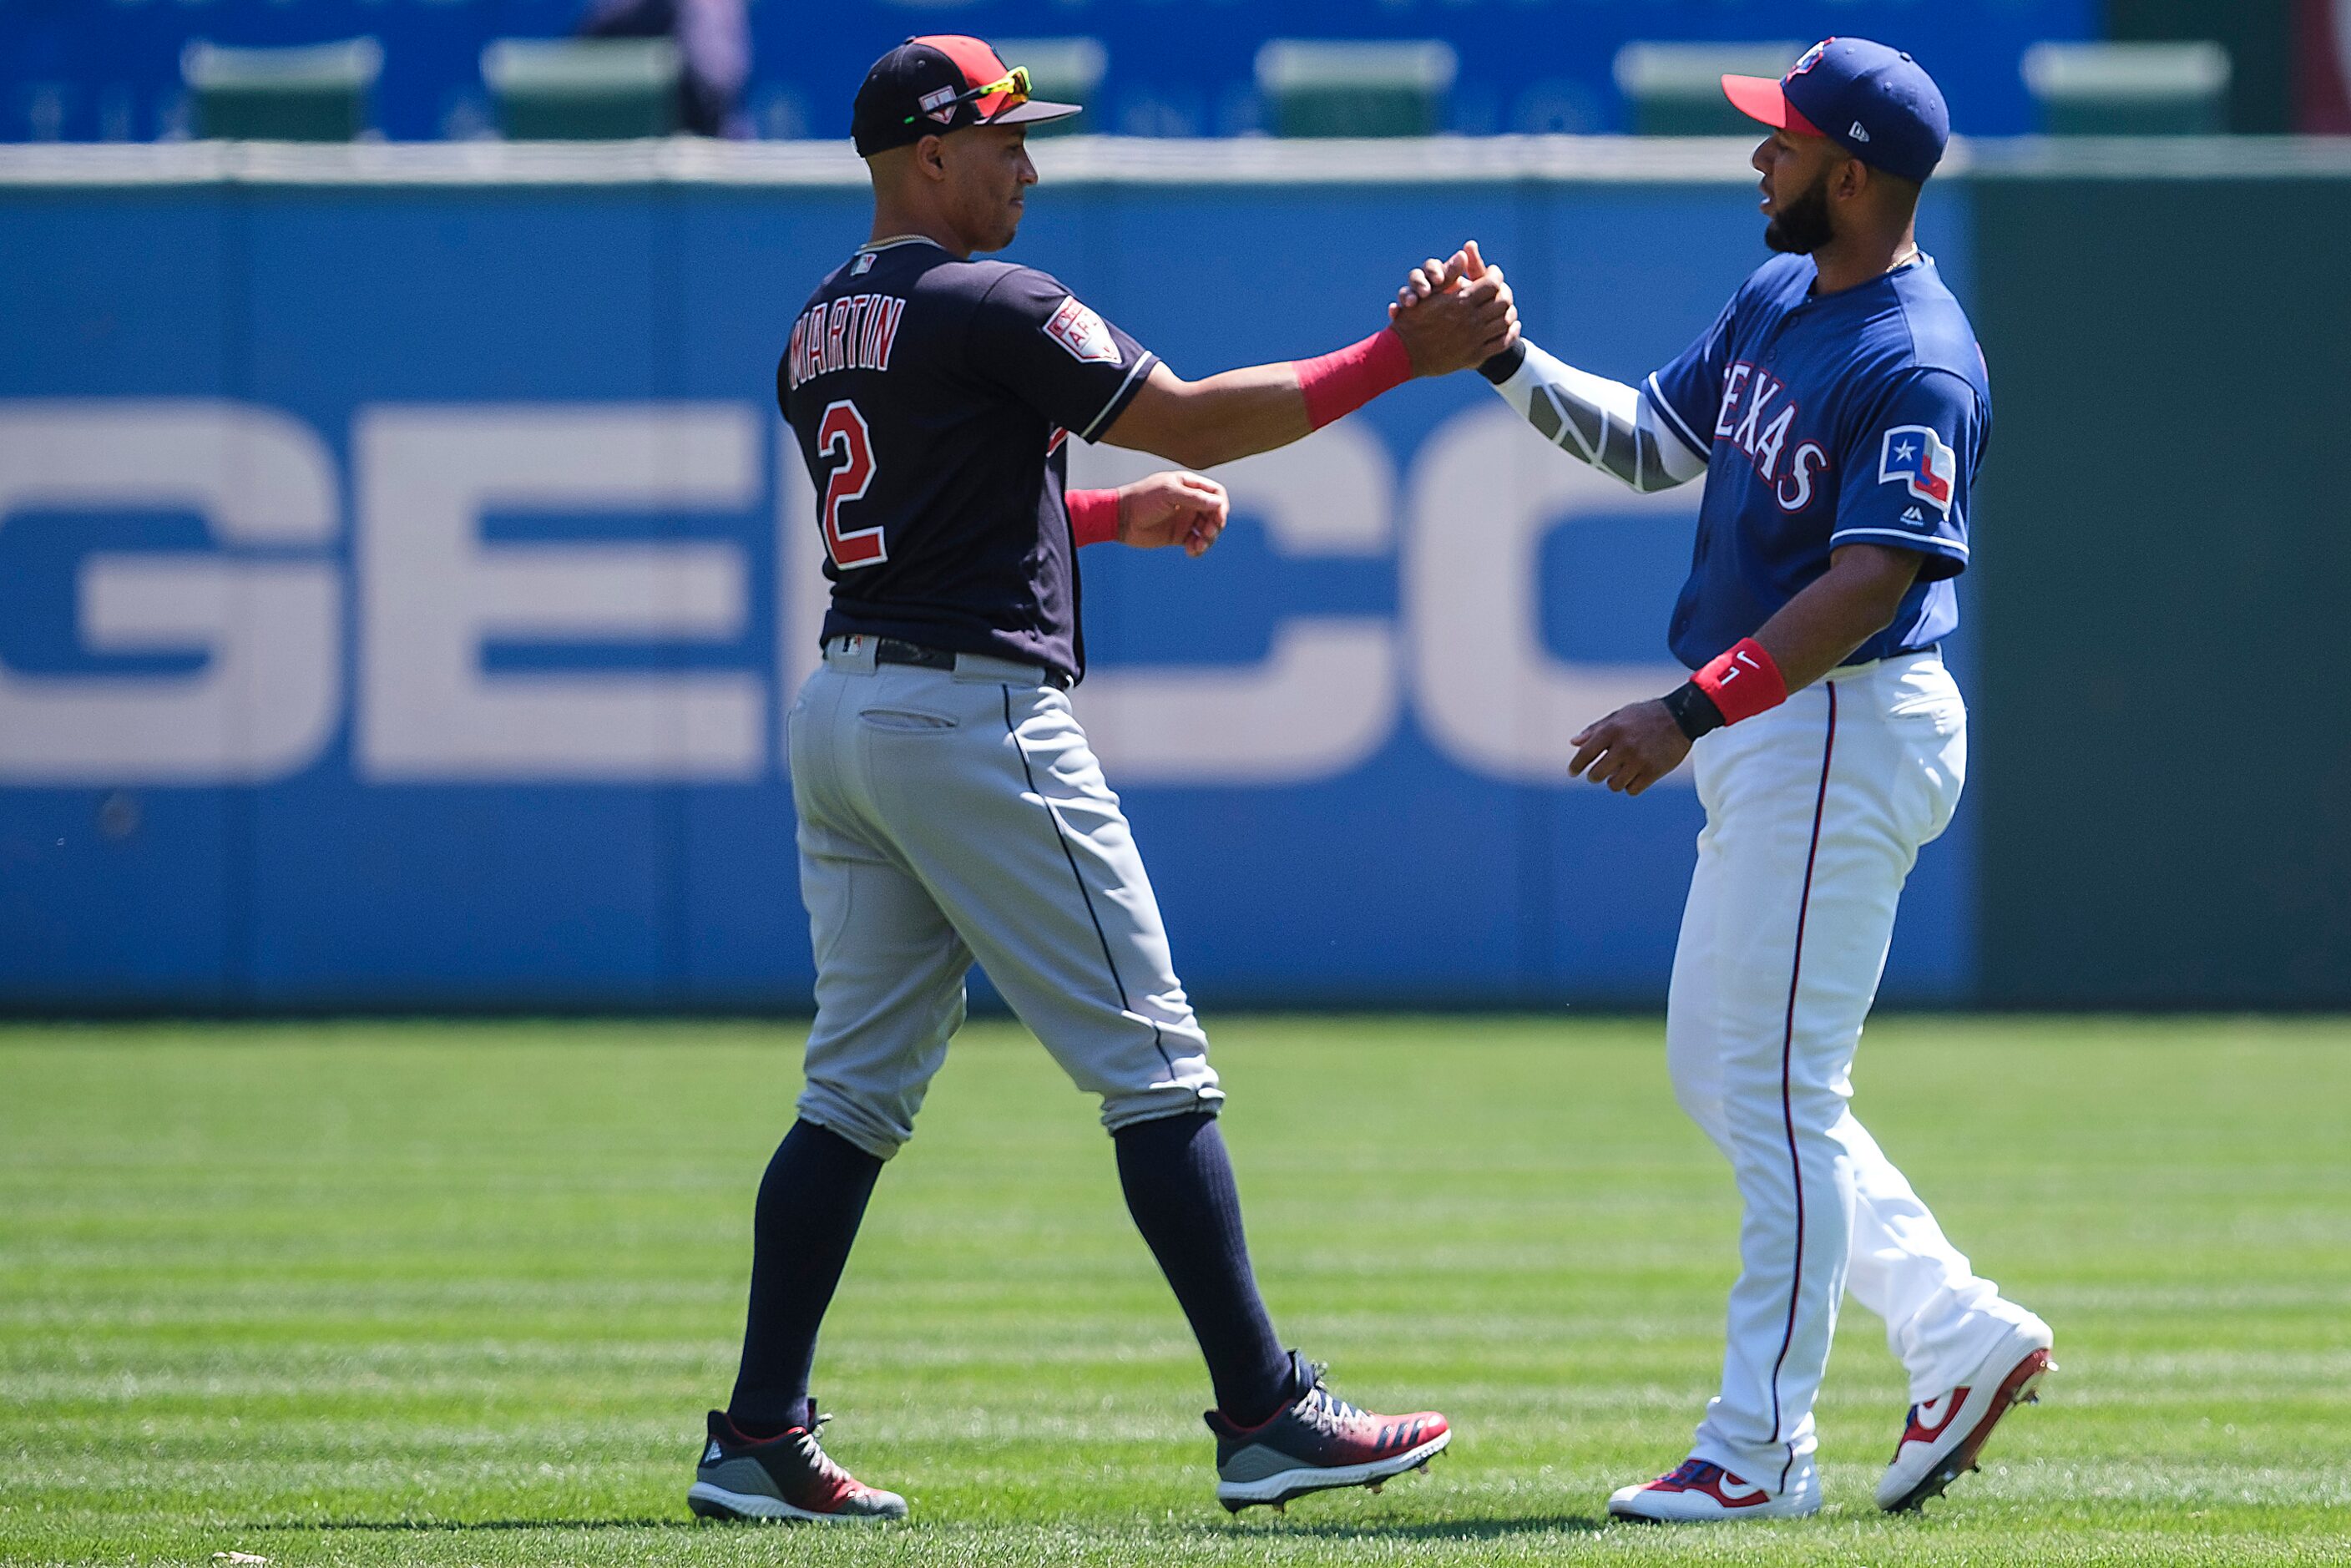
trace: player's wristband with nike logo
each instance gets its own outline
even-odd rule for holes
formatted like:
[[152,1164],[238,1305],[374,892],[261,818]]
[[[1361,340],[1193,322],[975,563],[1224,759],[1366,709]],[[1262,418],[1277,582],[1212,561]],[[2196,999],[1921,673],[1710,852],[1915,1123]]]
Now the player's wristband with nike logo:
[[1695,673],[1691,682],[1708,695],[1722,714],[1726,724],[1735,724],[1782,704],[1789,696],[1784,677],[1771,654],[1757,640],[1746,638]]
[[1292,361],[1305,402],[1311,429],[1320,429],[1413,378],[1411,358],[1401,337],[1390,327],[1347,348],[1317,358]]
[[1789,696],[1783,676],[1771,655],[1753,638],[1747,638],[1698,671],[1689,682],[1662,700],[1687,737],[1693,741],[1715,728],[1734,724],[1781,705]]

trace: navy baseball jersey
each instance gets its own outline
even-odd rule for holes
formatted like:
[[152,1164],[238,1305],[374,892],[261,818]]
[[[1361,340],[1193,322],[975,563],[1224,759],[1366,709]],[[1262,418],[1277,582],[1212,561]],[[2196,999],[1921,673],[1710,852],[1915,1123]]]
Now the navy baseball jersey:
[[861,250],[822,283],[795,320],[778,373],[778,398],[813,480],[832,597],[821,636],[861,633],[1042,664],[1072,680],[1083,673],[1078,570],[1064,500],[1067,436],[1096,439],[1127,404],[1156,360],[1046,274],[1004,262],[959,259],[928,240],[901,239]]
[[1890,625],[1851,655],[1855,664],[1931,647],[1958,625],[1955,577],[1966,568],[1970,485],[1987,443],[1991,416],[1987,367],[1964,312],[1927,256],[1847,291],[1813,297],[1814,267],[1807,257],[1782,255],[1752,273],[1703,338],[1649,379],[1648,390],[1667,425],[1708,464],[1690,574],[1672,614],[1669,645],[1682,663],[1696,669],[1748,636],[1826,570],[1833,548],[1857,541],[1917,551],[1923,568]]

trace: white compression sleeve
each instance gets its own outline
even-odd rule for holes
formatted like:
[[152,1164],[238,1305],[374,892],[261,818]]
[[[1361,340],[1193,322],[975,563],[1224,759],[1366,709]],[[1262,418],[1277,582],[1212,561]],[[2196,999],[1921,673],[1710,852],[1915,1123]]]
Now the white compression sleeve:
[[1643,492],[1662,491],[1704,475],[1708,462],[1663,423],[1646,391],[1575,369],[1522,339],[1523,361],[1507,379],[1495,384],[1497,392],[1552,444]]

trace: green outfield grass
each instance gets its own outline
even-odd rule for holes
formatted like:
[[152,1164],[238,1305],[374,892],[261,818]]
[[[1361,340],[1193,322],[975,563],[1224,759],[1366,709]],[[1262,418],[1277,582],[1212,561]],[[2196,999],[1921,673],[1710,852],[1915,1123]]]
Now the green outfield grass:
[[695,1526],[683,1506],[703,1413],[731,1381],[755,1182],[797,1091],[798,1029],[786,1025],[323,1025],[0,1029],[0,1562],[204,1563],[219,1550],[309,1563],[1468,1563],[1661,1559],[1774,1563],[2346,1563],[2351,1556],[2351,1027],[2339,1022],[1894,1020],[1874,1029],[1858,1069],[1859,1109],[1982,1268],[2053,1322],[2063,1371],[1969,1479],[1923,1518],[1885,1519],[1868,1502],[1905,1403],[1875,1319],[1848,1314],[1821,1415],[1828,1508],[1816,1521],[1672,1531],[1603,1523],[1607,1490],[1677,1461],[1715,1375],[1735,1221],[1727,1171],[1671,1103],[1655,1020],[1228,1019],[1215,1033],[1253,1242],[1277,1322],[1354,1396],[1447,1408],[1460,1436],[1428,1476],[1229,1520],[1211,1499],[1205,1378],[1173,1302],[1125,1218],[1094,1111],[1013,1027],[976,1025],[954,1051],[914,1145],[888,1169],[821,1349],[817,1382],[843,1460],[913,1500],[909,1524],[865,1532]]

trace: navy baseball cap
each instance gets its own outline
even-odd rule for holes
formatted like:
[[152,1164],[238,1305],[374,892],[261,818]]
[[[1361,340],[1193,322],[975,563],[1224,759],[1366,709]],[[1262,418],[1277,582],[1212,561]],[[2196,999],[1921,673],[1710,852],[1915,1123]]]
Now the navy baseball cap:
[[962,34],[912,37],[874,62],[858,91],[852,112],[852,139],[861,156],[914,143],[925,136],[987,124],[1034,123],[1068,118],[1081,112],[1080,106],[1030,99],[1026,68],[1007,68],[988,43]]
[[1770,127],[1825,137],[1865,162],[1905,179],[1923,183],[1938,164],[1949,136],[1949,109],[1938,86],[1910,55],[1866,39],[1831,37],[1809,48],[1781,79],[1724,75],[1722,86],[1732,105]]

